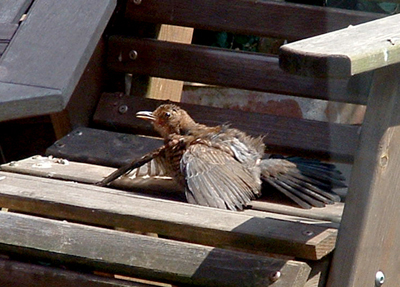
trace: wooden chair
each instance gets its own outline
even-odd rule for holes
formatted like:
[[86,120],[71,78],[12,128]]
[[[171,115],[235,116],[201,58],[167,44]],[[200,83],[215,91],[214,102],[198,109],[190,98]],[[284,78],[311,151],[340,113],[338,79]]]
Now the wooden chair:
[[[367,286],[384,281],[389,286],[395,286],[399,280],[397,260],[397,228],[387,219],[400,217],[396,207],[399,199],[395,192],[397,152],[395,147],[397,135],[396,114],[398,88],[399,37],[398,15],[377,20],[381,15],[271,2],[235,1],[166,1],[148,0],[120,2],[106,32],[108,39],[106,63],[113,83],[124,82],[126,72],[133,75],[131,93],[154,94],[154,82],[149,90],[143,88],[147,75],[174,79],[367,105],[367,114],[360,133],[360,127],[182,104],[196,120],[212,125],[229,122],[253,135],[266,134],[265,141],[270,151],[339,160],[355,164],[342,218],[342,203],[322,209],[302,210],[295,207],[262,201],[253,202],[253,209],[236,213],[139,195],[135,193],[89,185],[99,180],[114,169],[108,166],[118,166],[160,145],[160,140],[125,133],[152,135],[151,125],[134,118],[137,110],[153,110],[161,100],[126,95],[120,92],[102,94],[90,127],[80,127],[50,147],[47,152],[57,157],[35,157],[2,166],[0,173],[0,205],[14,212],[0,212],[0,253],[11,257],[0,260],[1,283],[19,282],[28,286],[43,282],[50,286],[57,286],[61,280],[66,285],[94,286],[150,286],[152,282],[129,282],[126,277],[112,278],[87,273],[93,271],[139,278],[177,285],[246,286]],[[177,25],[255,35],[281,37],[295,42],[282,47],[280,57],[219,49],[138,37],[137,30],[149,25],[137,21]],[[339,236],[330,271],[330,261],[339,229]],[[133,232],[159,234],[154,237]],[[133,38],[131,27],[137,27]],[[174,86],[175,97],[180,88]],[[138,182],[137,191],[144,189]],[[364,25],[349,27],[367,21]],[[156,182],[152,189],[159,190]],[[300,41],[296,40],[321,35]]]

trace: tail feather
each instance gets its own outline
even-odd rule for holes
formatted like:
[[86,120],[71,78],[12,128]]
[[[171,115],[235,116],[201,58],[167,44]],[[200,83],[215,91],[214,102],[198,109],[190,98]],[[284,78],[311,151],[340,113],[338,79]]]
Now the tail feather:
[[331,189],[346,186],[343,182],[346,178],[336,168],[333,164],[319,162],[318,160],[303,159],[298,157],[278,158],[274,157],[269,159],[263,159],[261,162],[261,179],[288,197],[303,208],[320,207],[340,201],[340,197]]

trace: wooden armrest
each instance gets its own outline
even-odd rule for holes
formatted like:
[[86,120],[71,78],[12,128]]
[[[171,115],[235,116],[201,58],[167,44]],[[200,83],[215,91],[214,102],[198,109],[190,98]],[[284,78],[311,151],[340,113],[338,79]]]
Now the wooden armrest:
[[400,14],[362,24],[311,38],[299,41],[282,46],[280,52],[280,66],[287,71],[301,75],[323,77],[348,77],[365,72],[376,70],[376,69],[400,62]]
[[[67,0],[63,1],[35,0],[25,21],[21,24],[6,51],[2,56],[0,66],[0,120],[7,120],[51,113],[60,111],[64,109],[98,42],[114,10],[116,4],[116,0],[89,0],[81,1]],[[17,86],[25,87],[23,92],[16,90]],[[59,92],[54,95],[49,95],[49,90]],[[26,89],[33,86],[32,90]],[[38,105],[31,105],[32,102]]]

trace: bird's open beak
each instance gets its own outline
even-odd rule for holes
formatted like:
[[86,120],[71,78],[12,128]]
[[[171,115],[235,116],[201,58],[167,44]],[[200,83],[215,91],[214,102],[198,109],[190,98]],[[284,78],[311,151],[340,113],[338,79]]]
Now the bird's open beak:
[[154,122],[155,120],[155,118],[152,112],[148,111],[140,111],[136,113],[136,117],[141,119],[148,120]]

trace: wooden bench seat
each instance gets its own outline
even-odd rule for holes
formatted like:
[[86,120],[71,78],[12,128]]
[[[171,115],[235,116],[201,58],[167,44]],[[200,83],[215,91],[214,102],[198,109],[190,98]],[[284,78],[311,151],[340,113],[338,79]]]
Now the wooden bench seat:
[[[218,210],[176,202],[154,199],[126,192],[76,183],[76,181],[96,181],[109,172],[110,168],[71,162],[67,164],[57,159],[40,156],[2,166],[0,204],[14,211],[30,214],[35,216],[24,216],[8,212],[0,212],[2,227],[8,232],[0,232],[0,245],[3,253],[13,256],[23,254],[56,265],[60,262],[79,268],[138,277],[168,282],[231,286],[262,286],[273,281],[270,275],[277,271],[283,275],[278,286],[303,286],[309,277],[310,267],[306,263],[292,260],[299,258],[317,260],[327,255],[334,248],[337,231],[335,223],[319,219],[307,218],[248,210],[242,213]],[[132,234],[133,231],[156,233],[169,240]],[[231,276],[233,267],[240,268],[236,278]],[[269,258],[270,253],[286,255],[280,259],[276,256]],[[109,230],[103,227],[121,229],[125,232]],[[42,215],[53,220],[36,217]],[[86,225],[102,226],[103,228],[91,227]],[[80,223],[75,225],[64,221]],[[89,239],[95,240],[89,245]],[[227,276],[220,275],[227,271]],[[258,265],[256,273],[254,267]]]

